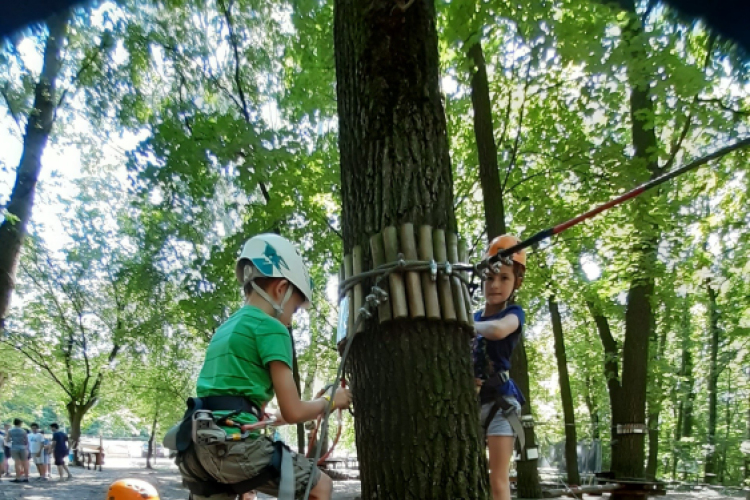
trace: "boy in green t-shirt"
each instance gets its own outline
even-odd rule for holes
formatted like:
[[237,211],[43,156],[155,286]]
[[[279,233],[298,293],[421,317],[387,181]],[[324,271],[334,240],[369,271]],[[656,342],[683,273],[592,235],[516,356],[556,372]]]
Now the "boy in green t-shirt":
[[[308,306],[312,298],[312,283],[303,260],[293,244],[277,234],[260,234],[246,242],[236,266],[236,274],[244,289],[246,304],[219,327],[210,342],[197,384],[197,395],[200,399],[215,396],[243,397],[262,411],[275,394],[278,403],[277,422],[291,424],[316,419],[330,403],[334,409],[349,407],[351,396],[349,390],[338,388],[332,402],[328,395],[311,401],[301,401],[292,374],[292,343],[287,329],[295,312]],[[218,445],[194,445],[180,457],[179,464],[182,475],[190,481],[213,479],[223,484],[234,484],[253,478],[269,464],[274,448],[270,438],[257,436],[244,440]],[[292,454],[295,484],[295,498],[302,498],[309,480],[313,483],[309,499],[318,500],[331,499],[332,480],[316,468],[310,460],[297,454]],[[257,412],[246,411],[232,417],[233,421],[243,425],[257,422]],[[221,494],[203,497],[193,493],[194,500],[234,500],[235,494]],[[258,490],[273,496],[278,496],[279,481],[273,481]],[[212,408],[214,418],[221,418],[235,410],[231,408]],[[239,431],[226,426],[227,433]]]

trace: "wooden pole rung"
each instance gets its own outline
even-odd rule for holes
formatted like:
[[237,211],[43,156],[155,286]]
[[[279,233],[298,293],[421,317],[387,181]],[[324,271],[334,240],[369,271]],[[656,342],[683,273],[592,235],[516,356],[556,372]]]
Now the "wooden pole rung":
[[[467,285],[462,282],[461,287],[463,292],[464,300],[468,316],[468,324],[473,327],[474,323],[474,314],[473,314],[471,298]],[[462,263],[468,264],[468,254],[467,243],[465,239],[461,238],[459,241],[458,253],[459,251],[459,261]],[[462,276],[468,280],[469,272],[462,272]]]
[[[442,318],[446,321],[455,321],[457,317],[455,307],[453,301],[453,296],[452,287],[449,279],[444,274],[440,274],[438,278],[438,290],[441,308]],[[433,232],[433,248],[435,260],[439,263],[443,263],[447,261],[447,250],[444,230],[436,228]]]
[[[420,277],[419,272],[407,272],[405,278],[408,296],[408,306],[411,318],[421,318],[425,316],[425,310]],[[400,227],[400,239],[402,252],[407,261],[414,261],[418,260],[418,255],[413,224],[407,223]]]
[[[460,279],[456,276],[451,276],[450,280],[453,298],[455,306],[457,320],[461,323],[468,324],[466,305]],[[446,244],[448,261],[454,264],[458,262],[458,238],[456,234],[451,232],[447,234],[447,240]]]
[[[348,290],[347,294],[349,305],[349,315],[347,331],[347,337],[352,335],[354,330],[354,319],[353,294],[352,289]],[[353,263],[352,256],[353,255],[349,254],[344,256],[344,265],[345,279],[350,279],[353,275]]]
[[[353,294],[354,322],[357,323],[360,309],[363,305],[363,289],[361,283],[359,283],[354,286]],[[353,275],[356,276],[360,275],[363,271],[363,255],[361,246],[354,246],[352,254],[352,263]],[[359,326],[356,333],[360,333],[364,328],[364,322],[360,322]]]
[[[437,281],[434,282],[429,272],[423,272],[421,275],[422,288],[426,315],[428,319],[437,320],[441,319],[440,303],[438,295],[438,290]],[[430,262],[434,260],[433,235],[432,227],[428,225],[424,225],[419,228],[419,239],[418,252],[419,260]]]
[[[406,297],[406,289],[404,283],[404,279],[401,273],[397,271],[389,274],[390,295],[393,319],[400,319],[408,317],[408,309]],[[396,262],[399,257],[399,249],[398,232],[395,226],[387,226],[383,232],[383,241],[385,249],[385,256],[388,263]]]
[[[370,237],[370,246],[374,268],[386,263],[385,251],[381,232]],[[390,289],[388,280],[381,280],[378,286],[388,294],[388,298],[379,304],[378,309],[379,322],[382,323],[392,319],[391,308]]]

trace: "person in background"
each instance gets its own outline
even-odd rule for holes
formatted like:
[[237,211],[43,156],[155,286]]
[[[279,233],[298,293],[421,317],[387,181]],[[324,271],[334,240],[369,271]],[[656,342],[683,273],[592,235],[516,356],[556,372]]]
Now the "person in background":
[[59,472],[60,480],[63,480],[63,472],[67,472],[67,476],[65,480],[70,480],[72,476],[65,462],[65,459],[69,453],[68,446],[68,438],[67,434],[59,429],[59,425],[56,423],[52,423],[50,427],[53,433],[51,446],[54,462]]
[[6,439],[6,443],[8,443],[11,450],[11,457],[14,461],[16,475],[16,479],[10,481],[17,483],[24,482],[28,482],[29,470],[29,466],[28,433],[22,428],[23,420],[16,418],[13,422],[14,426],[8,432]]
[[40,480],[46,480],[46,476],[43,453],[43,444],[44,436],[39,431],[39,425],[36,423],[31,423],[31,433],[28,437],[29,449],[29,454],[35,464],[40,475]]
[[51,450],[50,446],[51,442],[45,433],[44,429],[40,429],[40,433],[43,438],[43,443],[42,452],[44,464],[45,477],[48,481],[50,477],[50,460]]
[[8,431],[10,430],[11,424],[5,423],[1,432],[0,430],[0,440],[2,443],[3,452],[2,468],[0,471],[0,475],[4,475],[6,477],[10,477],[10,447],[6,445],[5,441],[8,435]]

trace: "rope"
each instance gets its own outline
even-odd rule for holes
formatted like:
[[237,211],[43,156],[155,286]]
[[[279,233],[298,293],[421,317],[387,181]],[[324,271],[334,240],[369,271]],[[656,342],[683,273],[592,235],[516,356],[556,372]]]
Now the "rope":
[[405,260],[403,254],[399,254],[399,257],[397,261],[381,265],[371,270],[356,275],[345,280],[340,283],[340,292],[339,299],[342,299],[352,288],[366,279],[377,276],[376,284],[386,276],[396,271],[403,272],[414,272],[429,271],[431,276],[432,281],[436,281],[439,274],[456,277],[468,286],[472,286],[472,279],[467,279],[460,273],[467,272],[478,275],[481,271],[479,266],[465,263],[438,262],[434,260],[427,261],[415,260]]
[[[344,370],[353,341],[357,331],[364,321],[372,316],[371,310],[376,308],[383,301],[387,300],[388,294],[378,286],[379,282],[400,267],[398,266],[388,266],[390,267],[379,272],[382,274],[377,278],[371,289],[371,293],[367,295],[364,305],[357,312],[357,317],[351,335],[347,340],[339,365],[334,383],[330,384],[330,392],[331,404],[326,405],[322,420],[322,424],[318,429],[322,437],[327,435],[329,418],[333,404],[332,404],[336,389],[339,381],[343,381],[343,376]],[[311,465],[310,478],[312,478],[313,471],[320,459],[322,448],[322,439],[317,440],[315,452]],[[307,485],[303,499],[308,500],[312,486],[312,481],[308,480]],[[364,279],[361,274],[352,278],[359,278],[359,281]],[[351,281],[350,287],[357,283],[358,281]]]

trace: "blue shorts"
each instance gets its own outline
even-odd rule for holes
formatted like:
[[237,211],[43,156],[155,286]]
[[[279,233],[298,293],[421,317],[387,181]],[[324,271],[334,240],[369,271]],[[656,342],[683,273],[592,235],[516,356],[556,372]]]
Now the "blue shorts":
[[[502,409],[499,409],[487,428],[486,436],[501,436],[514,437],[515,434]],[[484,430],[485,421],[489,414],[491,409],[494,405],[494,403],[489,403],[481,406],[480,417],[480,425]],[[511,396],[505,396],[505,400],[511,404],[515,408],[515,412],[520,415],[521,407],[517,399]]]

